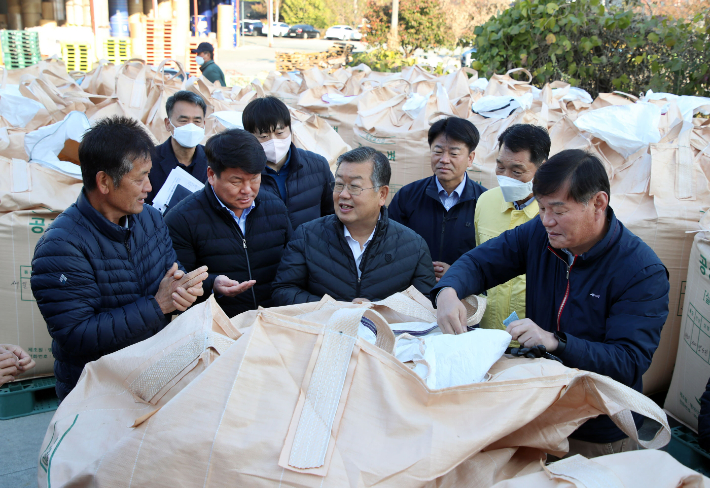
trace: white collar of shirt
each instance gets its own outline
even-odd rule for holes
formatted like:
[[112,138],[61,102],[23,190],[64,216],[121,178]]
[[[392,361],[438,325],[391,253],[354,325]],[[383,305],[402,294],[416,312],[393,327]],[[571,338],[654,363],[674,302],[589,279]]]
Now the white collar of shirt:
[[[360,265],[362,257],[367,247],[373,238],[375,232],[377,228],[377,223],[372,232],[365,243],[361,247],[359,242],[352,237],[347,227],[344,224],[344,235],[345,239],[349,246],[353,254],[356,263],[356,267],[359,279],[361,275]],[[380,219],[378,216],[378,223]]]
[[250,207],[243,210],[241,217],[239,217],[221,201],[214,190],[214,188],[210,185],[215,196],[220,205],[228,211],[238,225],[244,236],[246,233],[246,219],[248,215],[255,207],[255,201],[253,201]]
[[456,187],[450,195],[446,191],[441,184],[436,176],[435,177],[439,197],[441,202],[444,206],[447,211],[452,207],[457,204],[464,190],[467,180],[467,174],[464,174],[464,177],[460,184]]

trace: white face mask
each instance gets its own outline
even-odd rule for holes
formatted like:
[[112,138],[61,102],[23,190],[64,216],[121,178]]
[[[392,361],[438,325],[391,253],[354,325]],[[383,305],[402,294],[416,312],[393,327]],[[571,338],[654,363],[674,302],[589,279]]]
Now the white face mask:
[[197,126],[193,123],[188,124],[180,127],[175,127],[170,121],[170,125],[174,128],[173,137],[180,146],[187,148],[193,148],[201,142],[205,135],[205,129]]
[[281,139],[273,138],[268,141],[261,143],[267,158],[267,161],[273,163],[278,163],[281,159],[285,157],[289,150],[292,142],[292,138],[290,134],[286,139]]
[[502,191],[505,202],[514,202],[526,199],[532,192],[533,183],[532,180],[526,183],[520,181],[506,176],[498,175],[497,177],[498,183]]
[[200,56],[196,56],[195,59],[197,64],[200,66],[204,64],[204,58]]

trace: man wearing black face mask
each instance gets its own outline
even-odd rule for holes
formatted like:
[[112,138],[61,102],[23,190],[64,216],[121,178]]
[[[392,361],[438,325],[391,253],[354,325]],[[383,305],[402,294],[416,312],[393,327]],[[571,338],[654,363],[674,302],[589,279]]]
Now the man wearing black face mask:
[[172,136],[162,144],[156,147],[152,170],[149,176],[152,189],[145,202],[152,205],[155,197],[161,189],[172,170],[179,167],[204,184],[207,180],[207,159],[201,142],[205,134],[204,126],[206,111],[206,105],[203,99],[194,93],[187,91],[180,91],[169,97],[166,103],[167,116],[165,120],[165,126]]

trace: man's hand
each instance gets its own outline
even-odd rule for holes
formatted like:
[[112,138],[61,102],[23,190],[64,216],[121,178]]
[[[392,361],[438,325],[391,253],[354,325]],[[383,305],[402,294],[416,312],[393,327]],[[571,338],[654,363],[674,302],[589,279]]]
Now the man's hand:
[[442,332],[446,334],[460,334],[466,332],[467,314],[466,309],[459,299],[456,292],[453,288],[447,287],[440,292],[436,301],[437,309],[437,322]]
[[255,285],[256,281],[254,280],[244,281],[240,283],[238,281],[229,279],[226,275],[219,275],[215,280],[213,286],[213,291],[218,294],[229,297],[233,297],[246,291]]
[[450,267],[450,265],[446,263],[437,261],[434,261],[433,264],[436,280],[438,282],[448,270]]
[[208,277],[206,265],[198,268],[187,274],[178,269],[177,263],[174,263],[161,281],[157,292],[155,298],[164,314],[170,313],[176,310],[183,311],[195,302],[198,296],[202,296],[204,292],[202,289],[202,281]]
[[361,304],[366,303],[371,301],[365,298],[356,298],[352,300],[353,305],[354,304]]
[[27,352],[17,345],[7,344],[0,344],[0,386],[10,381],[14,381],[15,377],[20,374],[28,371],[35,367],[36,363]]
[[548,332],[542,329],[531,320],[526,318],[512,322],[507,328],[513,339],[518,341],[522,347],[530,348],[540,345],[544,345],[547,351],[551,353],[557,349],[559,342],[555,337],[553,333]]

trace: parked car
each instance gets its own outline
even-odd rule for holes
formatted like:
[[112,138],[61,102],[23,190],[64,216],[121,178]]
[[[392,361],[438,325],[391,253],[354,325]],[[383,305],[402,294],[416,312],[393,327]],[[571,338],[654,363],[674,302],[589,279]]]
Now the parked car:
[[290,27],[288,31],[288,37],[299,37],[304,39],[311,38],[320,38],[320,31],[316,29],[311,25],[302,24],[298,24]]
[[241,31],[242,35],[248,35],[253,36],[262,35],[263,30],[264,26],[260,21],[252,20],[241,20]]
[[[288,24],[281,22],[272,22],[272,35],[280,37],[286,36],[288,32],[290,27]],[[264,28],[263,35],[268,35],[268,30]]]
[[338,25],[328,28],[325,34],[325,39],[351,40],[358,41],[362,39],[362,35],[355,29],[349,26],[345,25]]

